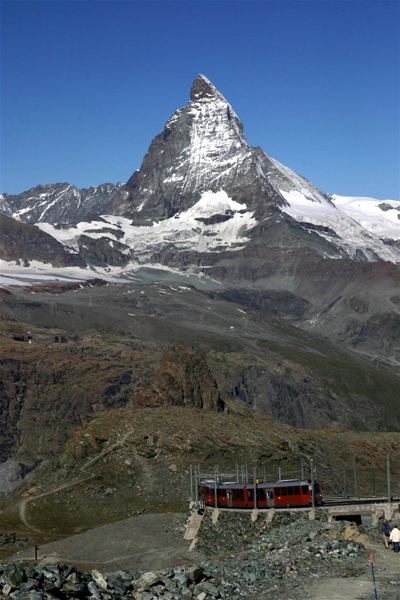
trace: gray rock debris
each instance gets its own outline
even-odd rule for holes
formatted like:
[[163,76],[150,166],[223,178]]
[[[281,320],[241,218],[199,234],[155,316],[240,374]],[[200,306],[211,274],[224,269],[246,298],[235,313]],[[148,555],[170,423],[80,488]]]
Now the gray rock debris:
[[[142,571],[133,573],[123,570],[104,573],[97,570],[82,572],[73,565],[62,564],[41,566],[12,562],[0,565],[0,593],[2,597],[23,600],[73,600],[187,600],[238,600],[246,597],[252,600],[269,594],[272,599],[278,591],[282,598],[296,587],[296,600],[302,599],[301,585],[312,579],[322,577],[349,577],[359,575],[364,569],[366,551],[361,544],[343,539],[343,532],[350,523],[340,522],[333,525],[322,521],[310,521],[301,514],[296,516],[279,514],[272,525],[261,519],[249,527],[249,516],[238,514],[234,518],[222,517],[217,527],[206,521],[199,533],[199,542],[208,552],[210,562],[157,571]],[[360,532],[368,532],[366,528],[360,527]],[[232,549],[234,538],[237,546]]]

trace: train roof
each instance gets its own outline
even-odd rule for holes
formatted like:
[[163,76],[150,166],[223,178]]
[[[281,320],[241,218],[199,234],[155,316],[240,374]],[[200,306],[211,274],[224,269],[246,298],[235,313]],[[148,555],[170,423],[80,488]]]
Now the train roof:
[[[311,481],[307,480],[280,480],[276,482],[257,482],[257,487],[282,487],[282,485],[309,485]],[[222,488],[235,488],[254,487],[254,482],[248,482],[247,484],[234,482],[221,482],[217,481],[217,487]],[[214,487],[215,483],[214,479],[201,480],[201,484],[211,487]]]

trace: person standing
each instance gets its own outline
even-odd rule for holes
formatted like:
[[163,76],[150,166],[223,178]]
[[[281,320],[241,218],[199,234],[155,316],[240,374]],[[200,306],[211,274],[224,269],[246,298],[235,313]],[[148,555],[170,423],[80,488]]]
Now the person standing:
[[400,531],[397,526],[396,524],[395,524],[390,534],[390,540],[393,544],[393,548],[394,552],[399,552],[400,535]]
[[385,520],[387,519],[383,519],[383,522],[380,528],[383,534],[384,543],[386,548],[388,549],[389,547],[389,543],[388,545],[390,535],[391,533],[391,528],[390,524]]

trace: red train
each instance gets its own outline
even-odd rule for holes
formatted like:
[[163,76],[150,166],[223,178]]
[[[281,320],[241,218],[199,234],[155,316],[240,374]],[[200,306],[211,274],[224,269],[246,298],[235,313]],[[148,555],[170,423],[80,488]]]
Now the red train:
[[[201,482],[199,489],[199,500],[203,501],[206,505],[229,508],[279,508],[304,507],[312,505],[312,486],[310,481],[284,480],[273,483],[250,483],[246,484],[234,483],[217,483],[217,504],[215,500],[215,482],[211,480],[206,480]],[[314,499],[315,505],[321,505],[323,501],[320,483],[314,479]]]

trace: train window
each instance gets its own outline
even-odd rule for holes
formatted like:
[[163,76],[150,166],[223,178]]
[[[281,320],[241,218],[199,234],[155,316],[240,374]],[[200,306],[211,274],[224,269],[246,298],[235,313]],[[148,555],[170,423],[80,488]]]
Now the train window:
[[261,501],[265,501],[266,497],[265,496],[265,492],[264,488],[259,488],[258,491],[258,499]]
[[217,496],[220,498],[225,498],[226,496],[226,490],[224,489],[217,489]]
[[309,490],[308,485],[303,485],[302,488],[302,493],[304,494],[308,494],[309,492]]
[[275,490],[275,494],[276,496],[280,496],[281,494],[280,488],[278,487],[276,487]]
[[214,496],[214,489],[212,488],[210,488],[210,493],[213,498]]
[[296,495],[300,495],[300,486],[295,486],[294,489],[294,494]]
[[288,495],[293,495],[293,488],[294,487],[290,486],[286,489],[288,490]]
[[281,490],[281,495],[283,496],[287,495],[287,489],[286,487],[282,487]]
[[316,483],[315,486],[315,490],[316,494],[321,494],[321,488],[319,483]]
[[251,489],[247,489],[247,494],[248,500],[249,502],[253,502],[254,500],[253,494],[253,490]]
[[232,492],[232,497],[234,501],[244,501],[244,493],[243,489],[233,489]]

